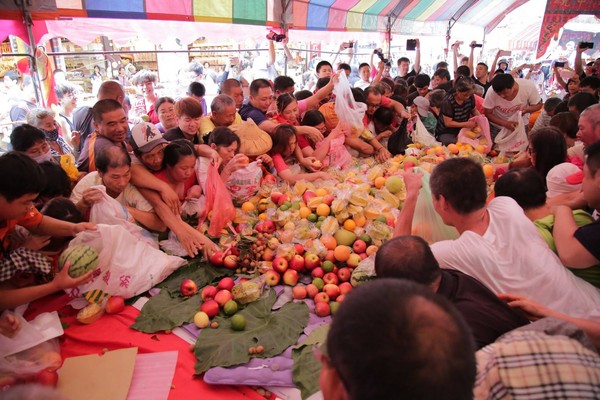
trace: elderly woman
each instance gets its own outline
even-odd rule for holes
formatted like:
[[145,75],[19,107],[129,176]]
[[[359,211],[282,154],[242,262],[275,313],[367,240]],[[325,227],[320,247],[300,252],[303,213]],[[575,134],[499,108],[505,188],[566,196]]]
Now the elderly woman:
[[52,155],[57,156],[68,154],[74,154],[71,148],[60,134],[59,131],[59,126],[55,119],[55,115],[53,111],[49,109],[34,109],[29,112],[27,119],[27,123],[43,131],[50,146]]
[[157,82],[157,76],[154,72],[146,70],[140,70],[134,77],[132,83],[141,91],[142,95],[136,102],[134,106],[134,114],[139,117],[143,115],[147,115],[153,124],[157,124],[159,120],[158,116],[155,110],[155,103],[159,96],[155,92],[155,86]]
[[165,132],[178,126],[178,121],[177,116],[175,112],[175,100],[170,97],[161,97],[156,100],[154,107],[160,122],[156,126],[159,131],[164,134]]

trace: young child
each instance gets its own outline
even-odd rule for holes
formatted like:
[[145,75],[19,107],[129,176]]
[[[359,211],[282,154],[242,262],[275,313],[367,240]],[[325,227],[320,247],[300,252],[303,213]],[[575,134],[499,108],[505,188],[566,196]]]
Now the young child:
[[19,247],[11,242],[11,236],[17,225],[24,227],[32,233],[41,236],[73,236],[82,231],[95,229],[95,223],[74,223],[58,220],[41,214],[34,206],[34,202],[45,185],[45,178],[39,165],[27,155],[16,152],[10,152],[0,157],[0,191],[0,242],[1,246],[0,261],[0,311],[21,305],[60,290],[77,286],[91,279],[91,272],[77,278],[71,278],[68,274],[68,264],[49,282],[27,287],[19,287],[15,285],[16,280],[26,275],[33,275],[42,282],[50,277],[52,268],[49,262],[38,250],[47,244],[48,238],[40,240],[36,235]]

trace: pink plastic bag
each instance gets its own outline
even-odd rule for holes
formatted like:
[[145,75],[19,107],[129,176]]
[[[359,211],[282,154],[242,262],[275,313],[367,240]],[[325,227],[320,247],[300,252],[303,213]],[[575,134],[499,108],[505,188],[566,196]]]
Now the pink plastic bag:
[[470,130],[466,128],[462,128],[459,133],[457,139],[458,142],[469,144],[474,147],[481,145],[484,145],[487,153],[491,151],[493,144],[491,137],[489,123],[487,118],[483,115],[477,115],[477,116],[470,118],[469,121],[475,121],[481,130],[479,136],[473,139],[465,135],[465,131],[466,132]]
[[204,210],[199,217],[198,225],[200,226],[208,216],[208,213],[212,211],[210,221],[208,232],[213,237],[219,236],[222,229],[230,222],[232,222],[236,215],[231,196],[226,187],[219,174],[218,168],[215,164],[211,163],[208,168],[206,184],[206,201]]

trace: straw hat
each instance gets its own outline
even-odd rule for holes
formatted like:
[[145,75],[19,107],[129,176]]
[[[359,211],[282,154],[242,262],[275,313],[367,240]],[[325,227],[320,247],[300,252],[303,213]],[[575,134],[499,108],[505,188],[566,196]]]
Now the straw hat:
[[247,156],[252,157],[267,153],[272,147],[272,140],[270,135],[261,129],[250,119],[246,120],[240,125],[229,127],[239,136],[241,144],[239,152]]

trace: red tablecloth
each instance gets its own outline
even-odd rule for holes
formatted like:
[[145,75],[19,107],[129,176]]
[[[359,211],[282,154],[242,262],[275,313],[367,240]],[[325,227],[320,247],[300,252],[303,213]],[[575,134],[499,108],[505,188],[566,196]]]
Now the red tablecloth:
[[31,304],[25,315],[26,319],[30,320],[42,312],[57,310],[63,322],[67,324],[64,336],[60,339],[62,356],[65,358],[96,353],[101,354],[104,349],[113,350],[132,347],[137,347],[139,353],[148,353],[178,350],[178,359],[169,400],[197,398],[205,400],[218,399],[248,399],[265,400],[258,393],[246,386],[219,386],[206,384],[201,378],[194,375],[195,356],[190,349],[190,344],[173,334],[145,334],[129,328],[133,323],[139,311],[133,307],[127,306],[124,311],[116,315],[105,315],[91,325],[82,325],[75,320],[76,311],[67,304],[70,300],[65,294],[48,296]]

